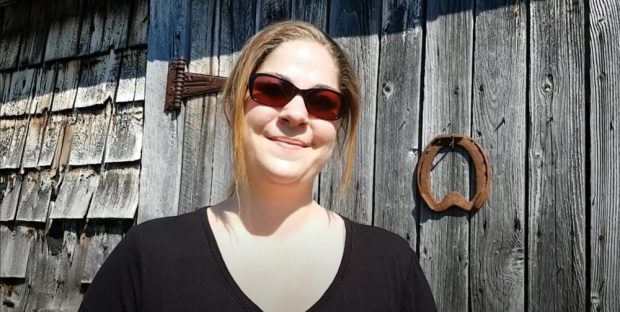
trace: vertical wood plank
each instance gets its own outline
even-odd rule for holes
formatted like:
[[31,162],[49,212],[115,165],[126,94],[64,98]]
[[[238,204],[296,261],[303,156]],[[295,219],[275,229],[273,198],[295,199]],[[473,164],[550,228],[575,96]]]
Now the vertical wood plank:
[[420,99],[422,54],[422,16],[420,0],[383,2],[382,17],[381,47],[379,61],[379,77],[377,95],[378,99],[374,178],[374,225],[385,228],[400,235],[408,241],[415,251],[417,240],[417,191],[413,177],[419,150]]
[[591,214],[590,224],[591,230],[589,243],[591,247],[590,262],[591,284],[589,298],[591,305],[590,311],[611,311],[620,310],[620,299],[617,295],[620,291],[620,274],[617,269],[620,265],[620,210],[620,201],[617,196],[620,189],[620,70],[618,63],[620,59],[620,3],[612,0],[590,0],[589,20],[590,42],[590,130],[590,157],[590,174],[591,192],[589,203]]
[[[427,32],[425,52],[424,94],[422,130],[422,146],[426,146],[435,136],[448,132],[470,134],[473,37],[473,1],[448,0],[450,1],[428,1],[426,9],[427,22],[426,26]],[[439,311],[468,311],[469,232],[468,214],[456,209],[452,209],[442,213],[436,213],[429,210],[424,203],[420,209],[420,261],[434,295]],[[432,183],[436,198],[441,198],[450,191],[456,191],[469,196],[468,162],[458,152],[451,152],[439,163],[432,174]]]
[[326,32],[327,28],[328,0],[293,0],[291,4],[291,15],[293,19],[306,21],[311,23],[320,29]]
[[526,128],[527,78],[526,48],[527,43],[526,26],[527,11],[525,3],[503,0],[477,0],[476,7],[475,38],[472,135],[488,154],[493,164],[493,186],[491,195],[483,208],[471,215],[470,282],[471,311],[523,311],[525,302],[524,248],[525,242]]
[[[254,2],[243,4],[238,1],[228,0],[222,0],[220,8],[219,47],[218,51],[219,59],[219,76],[229,76],[230,71],[239,54],[241,49],[245,43],[255,32],[256,3]],[[232,183],[232,153],[230,137],[230,129],[225,117],[223,110],[223,103],[217,106],[215,125],[215,135],[211,192],[211,204],[215,204],[228,198],[229,193],[229,189]]]
[[[181,172],[181,186],[179,206],[179,214],[190,212],[199,207],[208,205],[211,194],[212,169],[215,128],[214,130],[216,105],[217,105],[215,96],[207,96],[187,101],[185,116],[183,151],[183,162]],[[217,74],[216,39],[218,27],[216,18],[218,2],[214,1],[193,0],[191,4],[191,61],[188,68],[190,72],[209,74]]]
[[158,217],[174,215],[178,213],[180,178],[180,167],[182,159],[183,119],[184,111],[176,112],[164,112],[163,108],[166,89],[166,84],[169,59],[175,57],[187,57],[189,44],[188,14],[190,5],[188,0],[175,1],[153,0],[150,4],[147,65],[146,70],[146,88],[144,110],[144,116],[142,166],[140,177],[140,196],[138,214],[138,223]]
[[527,287],[528,311],[583,311],[585,307],[585,228],[585,144],[584,45],[584,1],[578,0],[569,2],[554,0],[550,1],[536,1],[530,4],[530,104],[529,165],[529,184],[528,273],[529,279]]
[[335,157],[327,165],[320,177],[320,200],[321,204],[355,221],[367,224],[372,224],[372,217],[373,171],[368,169],[374,166],[375,113],[377,96],[376,92],[378,68],[379,46],[379,31],[381,23],[380,9],[382,4],[378,1],[363,1],[359,2],[341,1],[332,1],[330,9],[329,28],[329,33],[343,48],[349,54],[349,60],[357,73],[360,82],[361,94],[360,110],[361,114],[356,141],[357,145],[354,169],[351,178],[348,197],[340,202],[341,188],[345,155],[344,148],[335,148]]
[[276,22],[290,19],[291,13],[291,0],[257,0],[258,11],[257,14],[257,31],[271,24]]

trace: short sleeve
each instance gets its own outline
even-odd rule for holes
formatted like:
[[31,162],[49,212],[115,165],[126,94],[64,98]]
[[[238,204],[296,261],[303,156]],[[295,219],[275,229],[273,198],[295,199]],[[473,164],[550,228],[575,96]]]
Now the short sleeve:
[[103,264],[95,276],[85,295],[80,307],[79,311],[87,312],[102,311],[139,311],[141,304],[142,259],[140,251],[139,230],[139,226],[132,228],[115,248]]
[[401,311],[431,311],[429,312],[437,311],[436,305],[428,282],[418,262],[418,259],[414,253],[412,255],[404,289],[403,299]]

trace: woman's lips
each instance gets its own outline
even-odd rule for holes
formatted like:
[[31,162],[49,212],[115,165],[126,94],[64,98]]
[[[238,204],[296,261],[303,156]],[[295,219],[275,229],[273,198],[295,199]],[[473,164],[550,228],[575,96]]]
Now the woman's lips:
[[308,145],[304,143],[304,142],[300,140],[287,137],[283,137],[279,136],[281,137],[271,137],[270,140],[280,143],[281,146],[289,148],[301,148],[308,147]]

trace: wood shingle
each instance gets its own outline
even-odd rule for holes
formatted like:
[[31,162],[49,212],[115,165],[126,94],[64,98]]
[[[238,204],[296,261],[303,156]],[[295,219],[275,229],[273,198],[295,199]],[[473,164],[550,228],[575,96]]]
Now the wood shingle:
[[27,265],[34,237],[34,231],[29,227],[17,225],[13,230],[7,226],[0,224],[0,249],[2,252],[0,255],[0,278],[25,278]]
[[101,178],[96,191],[94,194],[87,217],[88,219],[101,218],[119,218],[134,219],[138,205],[139,193],[139,177],[140,169],[138,165],[132,165],[130,166],[122,166],[107,169],[102,173]]
[[28,129],[28,117],[20,117],[16,118],[0,119],[0,169],[13,168],[19,168]]
[[114,99],[120,65],[121,55],[116,54],[112,51],[106,55],[82,61],[82,63],[77,95],[74,107],[80,108],[104,104],[106,101]]
[[53,183],[49,171],[32,171],[27,173],[23,178],[20,195],[19,205],[18,206],[16,219],[17,221],[40,222],[46,222],[50,200],[53,188]]
[[15,172],[8,172],[4,173],[0,172],[0,221],[10,221],[14,220],[15,214],[17,208],[22,182],[22,176]]
[[61,182],[57,197],[53,205],[50,206],[50,210],[49,219],[83,219],[86,214],[93,194],[97,188],[100,178],[98,174],[91,169],[80,168],[65,173]]

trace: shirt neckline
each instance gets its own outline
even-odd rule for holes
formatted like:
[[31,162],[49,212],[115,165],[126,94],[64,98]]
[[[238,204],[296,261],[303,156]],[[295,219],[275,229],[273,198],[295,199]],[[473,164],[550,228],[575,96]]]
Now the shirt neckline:
[[[208,219],[207,210],[210,206],[199,208],[196,213],[202,214],[201,222],[209,243],[209,248],[214,258],[220,273],[226,283],[230,293],[246,308],[256,311],[262,311],[241,289],[232,276],[226,265],[214,235]],[[307,311],[318,311],[329,299],[338,288],[342,281],[349,263],[350,254],[352,250],[353,234],[352,225],[352,221],[342,215],[338,214],[344,220],[345,226],[345,244],[340,264],[337,272],[334,278],[324,293]]]

